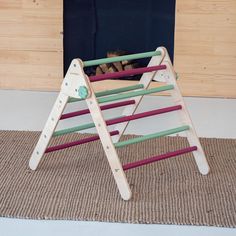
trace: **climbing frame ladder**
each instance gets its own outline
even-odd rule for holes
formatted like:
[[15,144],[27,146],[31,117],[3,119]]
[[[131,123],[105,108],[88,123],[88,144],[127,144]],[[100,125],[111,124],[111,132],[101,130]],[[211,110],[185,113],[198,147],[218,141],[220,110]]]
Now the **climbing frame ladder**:
[[[94,141],[100,139],[112,172],[122,198],[125,200],[130,200],[132,194],[124,172],[130,169],[168,158],[192,152],[199,170],[201,174],[206,175],[209,171],[209,167],[205,155],[182,97],[176,81],[176,74],[174,70],[167,51],[165,48],[161,47],[155,51],[102,59],[81,62],[80,58],[72,60],[71,64],[62,83],[61,90],[58,96],[30,159],[29,165],[32,170],[36,169],[44,154],[51,152]],[[185,131],[190,146],[182,149],[155,156],[142,160],[122,165],[118,156],[116,149],[147,140],[177,133]],[[182,126],[122,141],[120,139],[130,121],[161,114],[176,111],[180,119]],[[111,63],[126,60],[138,59],[152,57],[147,67],[139,68],[106,74],[92,76],[88,77],[84,72],[83,67],[94,66],[106,63]],[[140,113],[134,113],[145,95],[169,90],[174,104],[173,106],[162,108]],[[91,84],[103,80],[120,78],[126,76],[143,74],[138,84],[131,86],[110,90],[103,91],[95,93]],[[51,138],[91,128],[96,127],[98,134],[90,137],[68,143],[62,144],[56,146],[48,147]],[[70,128],[55,131],[57,125],[60,120],[68,119],[72,117],[84,115],[90,113],[94,123],[89,123]],[[77,102],[85,99],[88,109],[62,114],[67,103]],[[113,119],[105,120],[101,111],[118,107],[125,107],[121,116]],[[166,85],[156,88],[148,88],[152,80],[165,81]],[[109,132],[107,127],[111,125],[115,125],[113,130]],[[99,106],[103,103],[107,104]]]

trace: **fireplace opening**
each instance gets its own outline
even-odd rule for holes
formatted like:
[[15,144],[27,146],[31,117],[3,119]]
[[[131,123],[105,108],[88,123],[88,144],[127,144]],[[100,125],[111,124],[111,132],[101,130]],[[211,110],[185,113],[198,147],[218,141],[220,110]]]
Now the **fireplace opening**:
[[[174,44],[175,6],[175,0],[123,0],[116,1],[100,0],[71,0],[69,1],[64,1],[64,72],[66,72],[73,58],[80,58],[83,60],[88,60],[106,57],[112,54],[120,53],[129,54],[155,50],[159,46],[165,46],[168,50],[173,62]],[[138,66],[145,66],[149,61],[144,59],[138,62],[139,64],[135,61],[129,62],[126,68],[130,68]],[[88,68],[87,74],[95,74],[100,68]],[[109,65],[108,70],[117,71],[121,65]],[[126,64],[122,65],[122,69],[125,69]]]

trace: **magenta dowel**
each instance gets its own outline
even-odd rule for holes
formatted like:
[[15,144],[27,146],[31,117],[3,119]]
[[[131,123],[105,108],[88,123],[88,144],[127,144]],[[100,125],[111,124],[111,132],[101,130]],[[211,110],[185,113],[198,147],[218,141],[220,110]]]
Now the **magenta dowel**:
[[[47,153],[57,151],[63,149],[69,148],[75,146],[83,144],[90,142],[95,141],[100,139],[98,135],[96,135],[91,137],[90,137],[75,141],[59,145],[50,147],[46,149],[45,153]],[[111,136],[116,135],[120,134],[118,133],[120,132],[116,130],[111,132],[110,133]]]
[[[110,104],[104,105],[99,108],[102,110],[106,110],[110,109],[124,106],[128,105],[135,104],[135,100],[126,100],[128,101],[124,101]],[[82,110],[74,112],[67,113],[62,115],[60,119],[61,120],[71,118],[73,117],[82,115],[90,113],[89,109],[86,109]]]
[[109,79],[114,79],[127,76],[131,76],[139,74],[143,74],[144,73],[149,72],[166,69],[166,65],[159,65],[157,66],[145,67],[133,69],[121,71],[119,72],[108,73],[89,77],[90,81],[91,82],[95,82],[104,80]]
[[108,120],[106,122],[107,125],[111,125],[124,122],[129,121],[146,117],[160,114],[170,112],[172,111],[181,109],[182,107],[181,105],[177,105],[175,106],[174,106],[158,109],[153,110],[145,112],[132,115]]
[[187,148],[186,148],[171,152],[157,156],[152,157],[142,160],[131,163],[130,163],[123,165],[123,170],[127,170],[138,167],[152,163],[158,161],[173,157],[197,150],[197,146],[192,146]]

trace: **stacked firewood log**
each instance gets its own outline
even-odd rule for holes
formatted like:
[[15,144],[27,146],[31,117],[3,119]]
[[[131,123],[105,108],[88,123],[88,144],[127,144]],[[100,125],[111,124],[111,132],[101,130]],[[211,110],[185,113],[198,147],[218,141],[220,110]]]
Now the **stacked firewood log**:
[[[96,71],[96,75],[108,73],[115,72],[119,72],[125,70],[133,69],[138,67],[138,64],[135,62],[131,60],[123,60],[125,61],[111,63],[107,64],[104,64],[97,66]],[[108,58],[113,57],[122,56],[127,54],[127,52],[125,51],[119,50],[115,50],[117,51],[111,51],[107,52],[107,56]]]

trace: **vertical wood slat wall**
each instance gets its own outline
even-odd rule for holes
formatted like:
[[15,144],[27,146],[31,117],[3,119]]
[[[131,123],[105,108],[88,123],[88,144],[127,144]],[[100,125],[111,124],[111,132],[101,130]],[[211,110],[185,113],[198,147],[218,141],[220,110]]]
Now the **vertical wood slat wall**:
[[223,97],[232,97],[236,98],[236,0],[176,0],[176,18],[175,41],[175,69],[179,72],[181,89],[186,94],[192,96]]
[[0,0],[0,88],[13,89],[53,90],[58,89],[62,79],[63,73],[63,45],[62,41],[63,21],[62,17],[63,13],[63,0]]
[[[191,96],[222,97],[236,97],[236,0],[176,0],[175,58],[175,67],[180,77],[179,84],[184,95]],[[58,90],[63,78],[63,44],[62,40],[63,22],[63,0],[0,0],[0,88],[7,89],[17,89],[38,90],[42,91],[49,90]],[[106,83],[98,83],[97,89],[101,89],[124,86],[135,83],[127,81],[106,81]],[[154,82],[152,86],[157,86]]]

